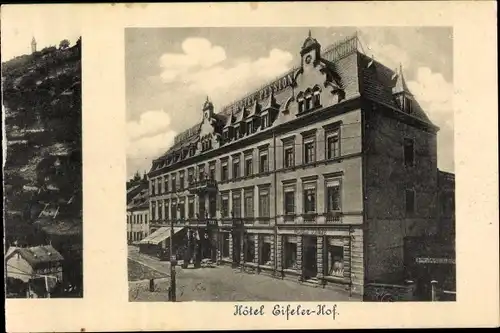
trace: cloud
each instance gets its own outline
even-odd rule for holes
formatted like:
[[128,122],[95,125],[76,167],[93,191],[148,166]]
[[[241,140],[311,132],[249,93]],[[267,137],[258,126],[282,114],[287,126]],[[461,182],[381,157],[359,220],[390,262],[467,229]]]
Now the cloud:
[[129,176],[138,170],[149,170],[153,159],[158,157],[168,149],[172,145],[174,138],[177,133],[171,129],[171,119],[167,112],[162,110],[158,111],[148,111],[142,114],[138,121],[132,121],[128,122],[127,127],[128,140],[127,147],[127,169]]
[[454,171],[454,116],[453,103],[454,89],[452,83],[446,81],[441,73],[432,72],[428,67],[419,67],[416,72],[416,76],[414,80],[408,82],[408,87],[433,123],[440,127],[438,134],[438,162],[439,168],[448,171]]
[[405,68],[410,68],[411,63],[409,54],[405,50],[398,46],[387,41],[386,35],[384,32],[377,29],[372,29],[368,30],[364,30],[360,31],[360,38],[364,43],[365,52],[368,56],[372,56],[379,62],[392,69],[396,69],[401,65]]
[[432,72],[428,67],[420,67],[416,72],[416,80],[408,82],[408,87],[425,110],[428,110],[428,114],[432,121],[442,125],[453,127],[453,99],[454,89],[452,84],[446,81],[441,73]]
[[201,120],[201,109],[206,96],[210,97],[217,111],[226,105],[282,74],[291,68],[293,57],[291,53],[278,49],[272,49],[267,56],[254,59],[248,57],[237,59],[226,59],[226,52],[222,47],[213,45],[209,40],[202,38],[186,38],[182,44],[183,53],[167,53],[162,55],[159,60],[161,71],[157,76],[161,79],[162,89],[155,98],[161,98],[163,105],[163,111],[149,111],[142,114],[139,120],[129,122],[127,126],[129,140],[127,165],[129,173],[133,174],[137,169],[142,170],[150,167],[151,160],[157,157],[166,150],[173,142],[174,136],[179,132],[191,127]]
[[160,133],[168,129],[171,123],[171,119],[168,113],[162,110],[158,111],[147,111],[141,114],[139,121],[130,121],[127,125],[127,132],[129,140],[135,140],[142,137],[147,135],[149,136]]
[[226,56],[225,50],[219,46],[213,46],[209,40],[202,38],[187,38],[182,44],[182,49],[185,53],[169,53],[163,54],[160,58],[160,66],[162,69],[161,77],[165,83],[173,82],[187,72],[199,68],[207,68],[225,60]]
[[275,78],[290,69],[293,56],[288,52],[277,49],[272,49],[268,56],[259,58],[254,60],[248,59],[242,59],[238,60],[231,66],[215,66],[198,71],[189,75],[185,79],[185,83],[190,91],[195,92],[201,92],[211,97],[213,101],[221,106],[245,95],[251,91]]

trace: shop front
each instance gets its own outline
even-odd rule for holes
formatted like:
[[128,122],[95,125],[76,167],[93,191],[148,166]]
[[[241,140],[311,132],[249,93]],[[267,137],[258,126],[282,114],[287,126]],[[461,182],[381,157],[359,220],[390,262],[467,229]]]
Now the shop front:
[[278,235],[278,270],[280,271],[282,278],[307,282],[315,284],[328,285],[342,285],[351,283],[351,238],[348,233],[330,228],[309,228],[311,229],[279,230]]

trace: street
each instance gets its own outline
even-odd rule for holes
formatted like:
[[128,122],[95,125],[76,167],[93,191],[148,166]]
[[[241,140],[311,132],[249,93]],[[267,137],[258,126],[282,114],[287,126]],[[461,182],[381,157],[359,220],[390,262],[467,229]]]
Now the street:
[[[351,301],[348,292],[342,290],[334,291],[327,289],[310,287],[291,281],[276,279],[264,275],[250,274],[241,272],[228,266],[220,266],[182,269],[180,266],[176,266],[177,301],[321,301]],[[129,301],[168,301],[167,293],[170,283],[170,263],[139,253],[137,248],[129,245]],[[149,292],[149,278],[155,278],[155,292]]]

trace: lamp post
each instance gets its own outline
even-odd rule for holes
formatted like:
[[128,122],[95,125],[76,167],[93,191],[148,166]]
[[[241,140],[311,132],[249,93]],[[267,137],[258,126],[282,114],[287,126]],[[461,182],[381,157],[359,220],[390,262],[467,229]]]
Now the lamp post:
[[[176,302],[176,272],[175,267],[177,263],[177,259],[174,250],[173,246],[174,228],[173,223],[174,225],[174,219],[172,219],[170,223],[170,278],[171,276],[170,285],[170,294],[171,292],[170,298],[172,302]],[[181,207],[177,205],[177,210],[180,211]]]

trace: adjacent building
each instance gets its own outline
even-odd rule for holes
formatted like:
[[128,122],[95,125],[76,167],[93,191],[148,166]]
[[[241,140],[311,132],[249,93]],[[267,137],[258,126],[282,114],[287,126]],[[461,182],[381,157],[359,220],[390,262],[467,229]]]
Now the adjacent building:
[[149,197],[148,182],[145,176],[143,179],[131,185],[127,192],[127,239],[129,244],[134,244],[149,235]]
[[[27,289],[29,298],[35,298],[42,297],[53,289],[57,283],[62,283],[63,275],[63,264],[64,258],[55,248],[50,245],[27,247],[10,247],[7,252],[5,257],[6,273],[8,279],[28,284],[30,288]],[[41,282],[42,288],[36,288],[37,282]]]
[[174,223],[176,230],[193,229],[209,250],[207,255],[220,262],[279,277],[323,285],[343,286],[362,296],[364,286],[371,282],[395,282],[404,280],[404,237],[436,234],[438,223],[437,197],[438,183],[436,136],[438,129],[429,119],[407,87],[402,68],[390,69],[359,51],[357,35],[324,49],[310,34],[299,49],[301,64],[269,84],[217,112],[208,97],[200,111],[201,122],[179,135],[168,152],[154,160],[148,174],[150,199],[149,203],[150,227],[155,230]]

